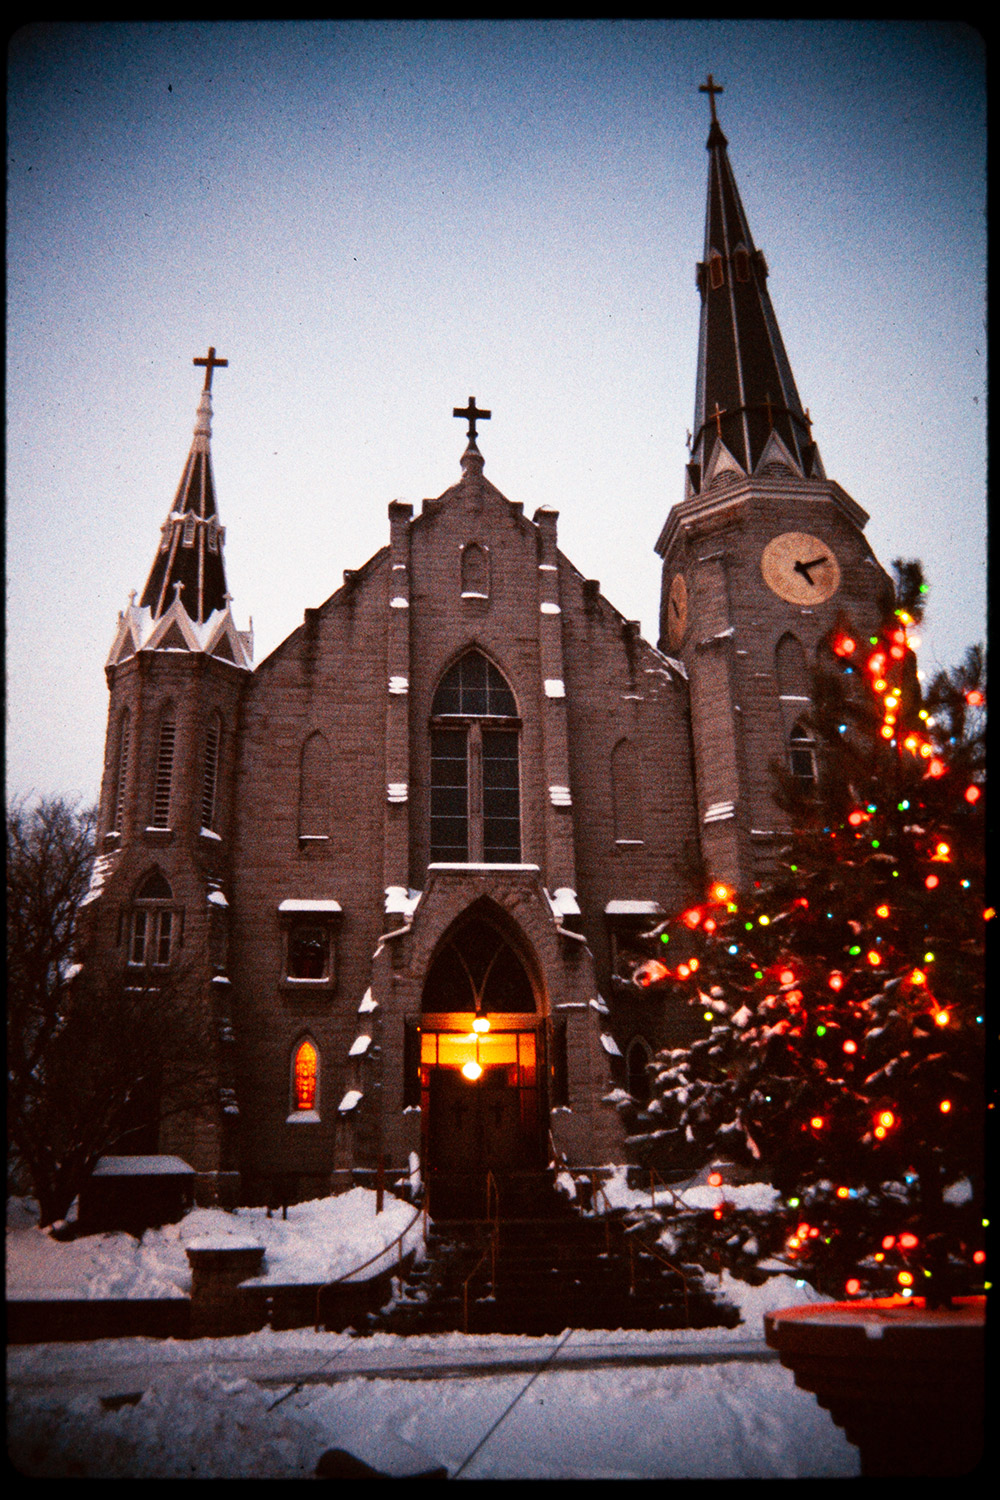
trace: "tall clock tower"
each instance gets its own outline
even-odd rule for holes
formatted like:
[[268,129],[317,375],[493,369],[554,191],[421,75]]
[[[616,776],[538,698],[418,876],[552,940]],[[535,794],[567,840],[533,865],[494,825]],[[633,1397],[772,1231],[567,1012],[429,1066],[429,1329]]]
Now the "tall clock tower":
[[696,270],[701,309],[695,413],[684,499],[671,510],[655,548],[663,560],[659,649],[684,662],[689,678],[699,831],[708,876],[743,886],[770,868],[787,821],[774,800],[774,765],[780,762],[805,780],[816,775],[816,750],[808,726],[812,670],[838,625],[867,633],[882,620],[892,587],[862,533],[869,516],[836,482],[826,478],[808,411],[802,406],[767,288],[768,267],[750,232],[716,113],[715,96],[722,91],[710,76],[702,89],[710,99],[709,165],[704,255]]

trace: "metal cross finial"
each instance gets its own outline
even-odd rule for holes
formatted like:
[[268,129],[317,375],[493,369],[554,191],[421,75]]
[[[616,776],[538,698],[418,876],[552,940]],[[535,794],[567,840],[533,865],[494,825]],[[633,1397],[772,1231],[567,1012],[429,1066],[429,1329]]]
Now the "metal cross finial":
[[717,119],[715,105],[715,95],[724,91],[723,86],[716,84],[710,72],[707,77],[706,83],[699,86],[699,91],[708,93],[710,99],[711,115],[711,119],[713,123],[717,123]]
[[211,391],[214,368],[228,367],[228,359],[217,359],[214,346],[209,346],[207,357],[195,357],[192,364],[206,368],[206,374],[203,389],[207,391]]
[[725,409],[720,409],[718,401],[715,401],[715,410],[709,414],[709,419],[716,421],[717,431],[717,436],[721,441],[721,417],[726,414]]
[[468,420],[468,437],[474,441],[477,435],[476,430],[476,424],[478,420],[487,420],[491,418],[491,411],[477,409],[474,396],[470,396],[467,407],[463,409],[453,408],[453,416],[457,418],[464,418]]

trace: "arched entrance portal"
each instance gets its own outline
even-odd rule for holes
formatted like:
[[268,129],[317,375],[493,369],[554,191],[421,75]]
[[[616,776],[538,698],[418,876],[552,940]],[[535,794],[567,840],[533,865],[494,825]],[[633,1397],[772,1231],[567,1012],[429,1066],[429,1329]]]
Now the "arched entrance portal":
[[421,1027],[421,1088],[425,1170],[433,1212],[440,1216],[483,1211],[487,1175],[491,1172],[503,1191],[515,1177],[537,1174],[545,1165],[544,1026],[536,989],[525,962],[486,903],[479,903],[446,933],[432,960],[423,989]]

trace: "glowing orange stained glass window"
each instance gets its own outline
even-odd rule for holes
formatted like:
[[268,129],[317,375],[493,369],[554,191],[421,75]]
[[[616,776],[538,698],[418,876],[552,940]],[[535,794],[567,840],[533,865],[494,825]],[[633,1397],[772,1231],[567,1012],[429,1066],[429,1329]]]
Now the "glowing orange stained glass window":
[[307,1039],[301,1043],[295,1055],[294,1072],[294,1080],[295,1110],[300,1111],[312,1111],[315,1107],[317,1084],[318,1058],[316,1047]]

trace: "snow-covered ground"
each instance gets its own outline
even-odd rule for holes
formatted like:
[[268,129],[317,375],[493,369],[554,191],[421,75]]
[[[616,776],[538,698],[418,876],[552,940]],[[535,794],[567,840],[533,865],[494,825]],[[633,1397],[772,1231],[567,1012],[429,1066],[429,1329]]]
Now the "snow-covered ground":
[[[847,1478],[860,1473],[858,1454],[830,1418],[778,1363],[765,1361],[761,1317],[767,1309],[816,1299],[812,1290],[780,1275],[756,1290],[725,1276],[718,1290],[742,1309],[741,1327],[667,1333],[575,1331],[559,1338],[444,1335],[364,1338],[302,1330],[202,1341],[133,1339],[13,1348],[8,1353],[8,1450],[16,1471],[35,1477],[311,1477],[324,1450],[345,1449],[384,1474],[405,1475],[440,1466],[460,1478]],[[385,1214],[374,1214],[374,1194],[357,1188],[338,1198],[292,1207],[286,1221],[257,1210],[193,1212],[179,1225],[147,1232],[140,1244],[127,1235],[101,1235],[60,1244],[38,1230],[23,1202],[8,1205],[8,1296],[174,1296],[190,1290],[185,1245],[223,1234],[266,1244],[266,1276],[293,1281],[343,1274],[391,1242],[412,1218],[412,1208],[387,1198]],[[762,1207],[769,1188],[725,1188],[729,1198]],[[689,1203],[720,1190],[698,1187],[684,1193]],[[611,1184],[613,1202],[629,1194],[622,1179]]]

